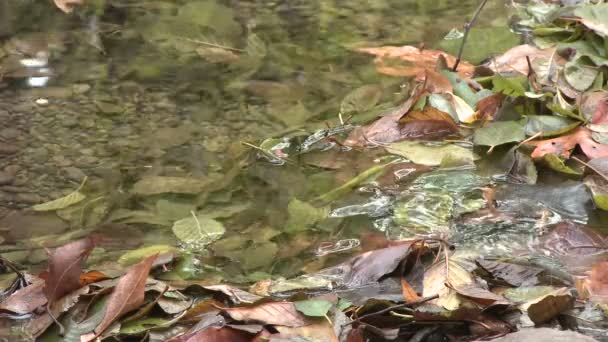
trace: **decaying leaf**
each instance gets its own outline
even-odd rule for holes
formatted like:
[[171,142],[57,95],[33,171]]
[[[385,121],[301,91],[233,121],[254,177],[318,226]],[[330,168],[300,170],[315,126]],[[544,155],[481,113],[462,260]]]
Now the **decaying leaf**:
[[530,45],[520,45],[510,49],[502,55],[488,62],[488,67],[498,73],[510,74],[515,73],[523,75],[528,75],[529,72],[527,58],[532,62],[538,59],[550,59],[556,48],[540,49]]
[[579,127],[570,133],[560,137],[546,140],[528,142],[528,144],[536,147],[532,153],[532,158],[540,158],[549,153],[557,155],[567,159],[569,158],[574,148],[578,145],[587,156],[592,159],[608,156],[608,145],[599,144],[592,139],[592,132],[588,129]]
[[153,263],[158,256],[154,255],[149,257],[137,264],[131,267],[123,277],[119,281],[113,291],[108,301],[103,320],[97,326],[93,332],[82,337],[82,341],[92,341],[104,332],[114,321],[130,311],[139,307],[144,301],[144,290],[147,278]]
[[47,303],[47,299],[44,293],[44,280],[39,278],[34,278],[31,284],[15,292],[8,298],[4,300],[0,303],[0,309],[19,314],[28,314],[43,306]]
[[267,324],[284,326],[289,327],[300,327],[310,324],[306,317],[297,310],[293,302],[270,302],[248,307],[225,308],[223,311],[233,319],[240,321],[251,323],[253,322]]
[[45,283],[44,292],[50,304],[67,294],[81,287],[80,277],[83,271],[84,264],[87,258],[95,246],[95,241],[91,238],[87,238],[78,240],[57,248],[49,254],[49,260],[48,273]]
[[[411,46],[403,46],[399,47],[393,46],[386,46],[374,48],[359,48],[357,51],[371,54],[376,56],[375,62],[380,73],[386,74],[392,76],[416,76],[422,74],[427,70],[434,70],[437,64],[439,57],[443,56],[447,62],[447,64],[451,66],[455,64],[456,58],[442,51],[427,49],[421,49]],[[474,66],[467,62],[461,61],[458,70],[461,77],[471,77],[474,71]],[[395,63],[395,61],[402,61],[402,65]]]

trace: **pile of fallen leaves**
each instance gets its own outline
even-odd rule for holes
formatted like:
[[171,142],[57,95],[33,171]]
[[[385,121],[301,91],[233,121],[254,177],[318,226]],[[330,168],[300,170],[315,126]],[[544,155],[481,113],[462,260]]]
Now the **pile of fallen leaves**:
[[[48,270],[38,275],[22,273],[4,259],[2,267],[14,269],[16,278],[2,293],[0,308],[4,321],[9,323],[2,333],[13,341],[35,338],[45,341],[91,341],[97,339],[167,341],[362,341],[372,338],[424,341],[437,339],[464,340],[502,336],[525,326],[556,324],[559,317],[578,316],[581,311],[590,309],[576,303],[573,279],[558,272],[524,263],[516,258],[501,260],[479,258],[472,260],[451,253],[452,247],[445,240],[435,238],[385,242],[385,247],[368,251],[341,264],[296,278],[261,281],[247,291],[227,285],[211,285],[195,281],[172,283],[154,279],[172,267],[173,259],[164,255],[152,255],[133,265],[118,277],[96,271],[83,272],[83,264],[95,246],[104,243],[102,235],[69,243],[50,251]],[[545,243],[583,243],[595,251],[605,249],[604,242],[572,223],[563,223],[545,239]],[[595,267],[588,278],[578,283],[579,294],[601,302],[608,292],[606,277],[607,261]]]

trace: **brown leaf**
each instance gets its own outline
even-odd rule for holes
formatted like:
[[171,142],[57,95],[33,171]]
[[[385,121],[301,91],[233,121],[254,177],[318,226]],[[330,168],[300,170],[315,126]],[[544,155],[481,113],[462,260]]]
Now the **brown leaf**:
[[15,292],[8,298],[0,303],[0,309],[19,314],[25,314],[30,313],[43,306],[47,303],[47,299],[44,294],[43,290],[44,286],[44,280],[39,278],[35,278],[30,285]]
[[106,329],[118,318],[142,305],[144,301],[145,288],[146,280],[157,255],[153,255],[136,264],[129,268],[125,275],[121,277],[107,302],[105,314],[103,319],[92,333],[83,336],[81,341],[91,341],[101,334]]
[[608,92],[601,90],[596,91],[590,91],[585,93],[580,97],[579,104],[579,109],[580,113],[584,118],[588,120],[593,124],[608,124]]
[[515,287],[537,285],[539,282],[537,275],[543,271],[542,269],[530,266],[526,266],[502,262],[493,261],[481,259],[476,260],[477,265],[490,274],[494,279]]
[[373,146],[385,144],[398,141],[403,139],[400,126],[399,121],[423,95],[427,94],[427,90],[422,87],[418,86],[412,92],[409,99],[402,105],[391,112],[372,123],[354,130],[351,133],[345,141],[343,145],[352,147],[359,146]]
[[228,342],[226,341],[235,342],[250,342],[252,339],[252,334],[247,333],[247,332],[227,327],[210,327],[191,334],[184,335],[173,339],[169,342]]
[[[68,310],[77,303],[80,296],[89,292],[89,286],[84,286],[64,296],[50,305],[50,310],[54,317],[59,317],[64,312]],[[53,318],[49,315],[48,311],[44,311],[40,316],[28,322],[27,329],[29,333],[36,337],[42,334],[49,327],[54,323]]]
[[[456,58],[442,51],[427,49],[421,49],[411,46],[403,46],[399,47],[393,46],[383,46],[385,47],[365,48],[359,48],[357,51],[371,54],[376,56],[375,62],[378,72],[392,76],[401,76],[410,77],[422,74],[427,70],[434,70],[440,55],[446,59],[448,65],[451,66],[455,64]],[[471,77],[474,72],[474,66],[466,61],[461,61],[458,70],[459,75],[464,78]]]
[[401,277],[401,282],[402,292],[406,302],[414,302],[419,300],[423,298],[419,296],[415,290],[409,283],[406,279],[402,278]]
[[292,302],[273,302],[252,306],[246,307],[226,308],[222,310],[232,318],[232,319],[248,323],[251,322],[258,322],[266,324],[293,327],[299,327],[309,325],[310,323],[305,316],[298,312],[295,306]]
[[528,144],[536,147],[530,156],[533,158],[541,158],[548,154],[555,154],[566,159],[569,158],[574,148],[578,145],[580,146],[585,155],[591,159],[608,156],[608,145],[599,144],[593,140],[591,131],[586,128],[579,127],[568,134],[556,138],[545,140],[528,142]]
[[529,71],[527,57],[530,59],[530,63],[539,58],[546,59],[550,59],[556,48],[550,48],[542,50],[530,45],[520,45],[510,49],[502,55],[488,62],[488,67],[492,69],[494,72],[501,73],[517,73],[527,75]]
[[77,5],[83,4],[84,0],[54,0],[55,5],[64,12],[67,13],[71,13],[73,9],[74,6]]
[[568,288],[560,288],[548,294],[528,302],[521,306],[523,310],[527,311],[528,315],[533,322],[538,325],[549,321],[559,314],[573,307],[574,302],[574,298]]
[[593,267],[588,278],[584,281],[585,287],[589,294],[590,300],[596,303],[608,304],[608,261],[602,261],[593,266]]
[[501,92],[499,92],[484,98],[478,101],[476,105],[477,109],[479,112],[479,116],[481,120],[493,120],[501,105],[503,100],[504,96]]
[[52,251],[49,256],[47,276],[45,282],[44,293],[48,300],[49,304],[69,293],[81,287],[80,277],[86,260],[95,245],[95,241],[91,238],[87,238],[71,242]]
[[[370,251],[357,256],[339,265],[325,269],[319,272],[320,275],[326,274],[341,275],[342,279],[335,281],[349,288],[353,288],[375,283],[384,276],[394,271],[405,258],[413,251],[412,246],[413,241],[408,241],[401,244],[377,250]],[[423,248],[420,244],[416,244],[416,248]]]
[[318,320],[313,323],[309,325],[301,327],[276,327],[282,336],[281,337],[289,338],[290,337],[296,337],[303,338],[308,341],[339,342],[338,338],[332,326],[328,320]]
[[403,116],[399,121],[401,125],[400,131],[401,139],[419,139],[432,140],[445,138],[447,136],[458,136],[459,132],[458,128],[452,117],[448,114],[437,109],[429,105],[422,110],[413,110]]

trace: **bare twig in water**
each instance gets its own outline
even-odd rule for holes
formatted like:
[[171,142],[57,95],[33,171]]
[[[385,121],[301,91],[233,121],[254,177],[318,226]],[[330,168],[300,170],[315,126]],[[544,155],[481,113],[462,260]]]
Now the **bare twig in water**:
[[470,30],[474,24],[483,8],[484,8],[488,0],[482,0],[476,11],[470,21],[466,22],[464,26],[464,33],[463,40],[460,47],[457,57],[457,59],[454,65],[452,71],[456,72],[461,60],[469,33]]
[[391,306],[381,310],[361,316],[352,321],[342,325],[342,327],[350,325],[361,322],[361,320],[374,316],[381,315],[397,309],[419,305],[435,299],[439,298],[438,294],[431,296],[412,302],[399,304],[397,305]]

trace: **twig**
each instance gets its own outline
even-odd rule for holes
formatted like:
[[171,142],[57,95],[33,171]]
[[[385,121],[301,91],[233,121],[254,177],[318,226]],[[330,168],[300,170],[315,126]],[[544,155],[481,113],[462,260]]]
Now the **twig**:
[[438,294],[432,296],[423,298],[423,299],[414,302],[404,303],[388,307],[379,311],[367,314],[357,318],[352,321],[342,325],[343,327],[357,323],[364,319],[374,316],[381,315],[388,312],[398,309],[418,305],[439,298]]
[[456,72],[461,60],[469,33],[470,30],[477,19],[480,13],[485,6],[488,0],[482,0],[476,11],[470,21],[466,22],[464,26],[464,33],[463,40],[460,47],[457,58],[452,70]]

